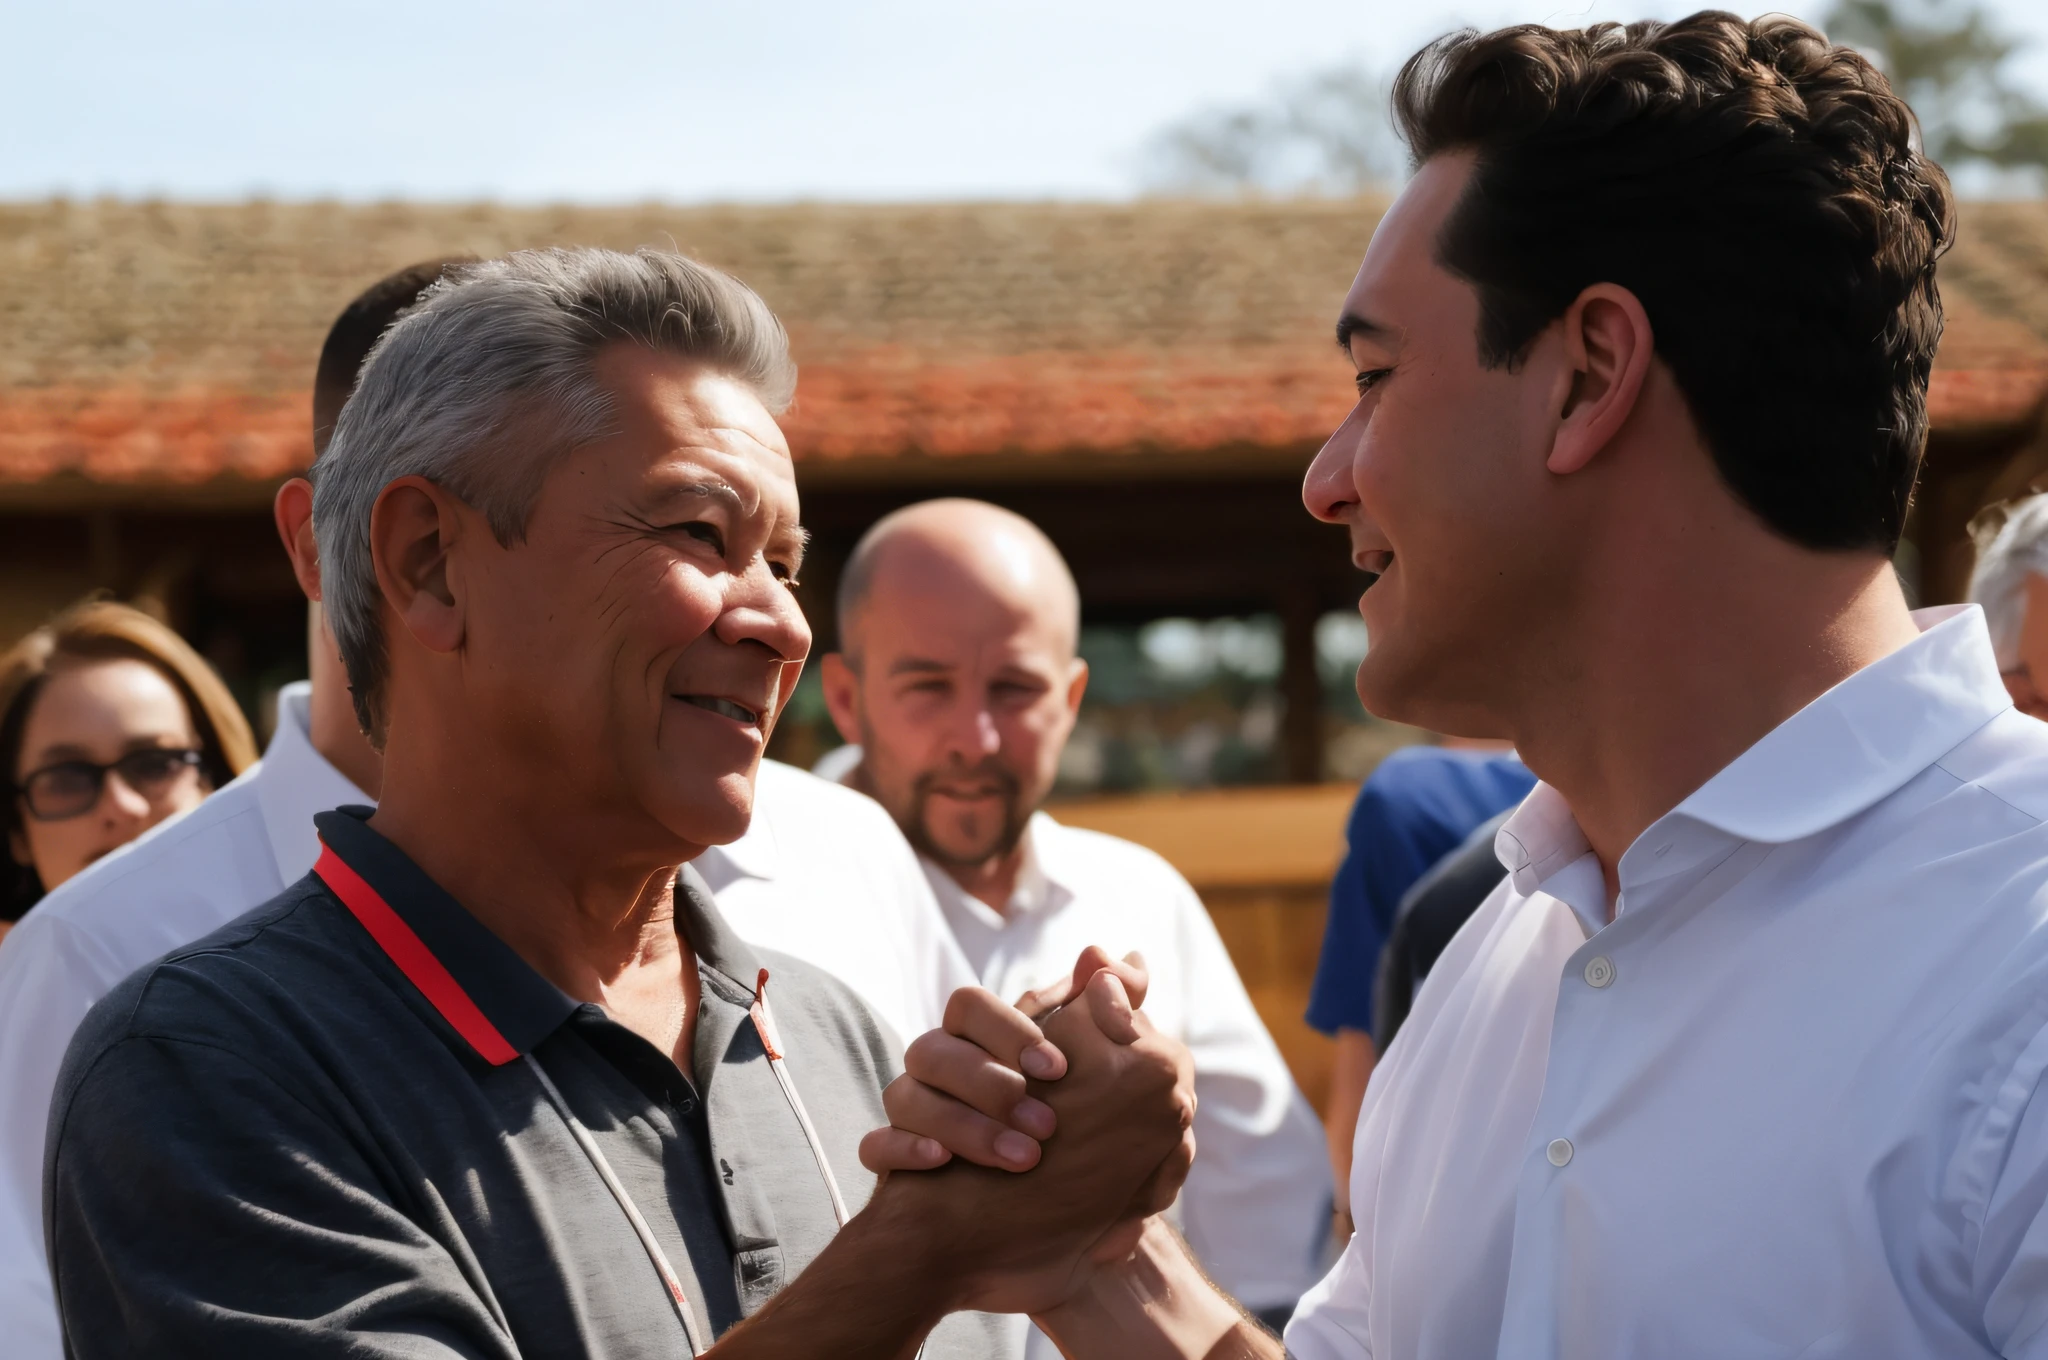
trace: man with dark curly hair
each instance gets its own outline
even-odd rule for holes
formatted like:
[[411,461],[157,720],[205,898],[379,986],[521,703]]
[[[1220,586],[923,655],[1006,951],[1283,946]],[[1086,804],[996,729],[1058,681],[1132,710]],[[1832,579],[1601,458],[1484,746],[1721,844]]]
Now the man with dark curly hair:
[[[1508,875],[1436,963],[1362,1102],[1350,1192],[1358,1227],[1338,1266],[1302,1302],[1286,1338],[1299,1360],[1791,1356],[2048,1356],[2048,765],[2048,729],[2013,710],[1975,607],[1910,612],[1891,567],[1927,434],[1926,388],[1942,321],[1934,265],[1955,231],[1946,178],[1914,148],[1912,115],[1869,62],[1794,20],[1705,13],[1678,22],[1451,34],[1407,63],[1394,102],[1418,170],[1376,232],[1336,327],[1360,400],[1306,475],[1307,508],[1349,529],[1356,563],[1377,576],[1360,605],[1373,640],[1357,689],[1375,714],[1449,733],[1511,740],[1541,781],[1495,843]],[[1203,1281],[1168,1232],[1158,1229],[1039,1320],[1071,1356],[1279,1357],[1281,1349]],[[946,1137],[947,1105],[897,1098],[899,1132]],[[915,1062],[911,1080],[966,1092]]]

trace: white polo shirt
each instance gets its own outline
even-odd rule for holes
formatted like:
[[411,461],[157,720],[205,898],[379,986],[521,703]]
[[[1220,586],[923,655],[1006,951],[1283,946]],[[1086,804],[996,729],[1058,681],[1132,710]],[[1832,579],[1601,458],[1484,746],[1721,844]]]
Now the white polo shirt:
[[1978,609],[1961,606],[1916,614],[1923,635],[1812,701],[1646,830],[1622,857],[1612,922],[1602,870],[1561,796],[1540,784],[1497,838],[1510,875],[1448,946],[1367,1089],[1357,1134],[1351,1196],[1358,1230],[1337,1266],[1302,1303],[1286,1339],[1298,1360],[1518,1360],[1794,1356],[1874,1360],[2048,1355],[2048,887],[2048,727],[2011,708]]
[[977,980],[951,936],[913,851],[883,807],[864,795],[778,761],[761,762],[753,821],[741,840],[705,851],[695,862],[728,922],[749,942],[797,956],[842,978],[889,1024],[904,1043],[940,1025],[947,999],[957,987],[974,985]]
[[62,1350],[43,1242],[42,1182],[46,1116],[56,1077],[69,1041],[88,1009],[135,969],[214,930],[266,901],[310,870],[320,850],[312,816],[336,806],[371,801],[312,747],[308,734],[310,687],[300,682],[279,692],[277,729],[262,761],[184,815],[165,822],[92,865],[41,899],[0,943],[0,1319],[10,1360],[59,1360]]
[[1023,872],[1007,911],[1001,914],[967,893],[937,865],[924,861],[925,875],[980,982],[1006,1001],[1067,976],[1082,948],[1097,943],[1119,957],[1134,949],[1143,953],[1153,982],[1143,1008],[1160,1030],[1189,1046],[1196,1071],[1196,1162],[1178,1202],[1183,1230],[1210,1277],[1248,1307],[1266,1309],[1293,1303],[1318,1275],[1329,1225],[1331,1178],[1322,1130],[1255,1009],[1206,909],[1187,881],[1160,856],[1134,843],[1057,822],[1038,812],[1027,826]]

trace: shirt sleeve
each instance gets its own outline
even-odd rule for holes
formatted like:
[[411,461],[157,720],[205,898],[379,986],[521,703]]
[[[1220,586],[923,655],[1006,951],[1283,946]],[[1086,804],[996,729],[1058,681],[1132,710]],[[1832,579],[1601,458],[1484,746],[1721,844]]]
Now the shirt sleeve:
[[392,1187],[407,1184],[402,1167],[375,1167],[347,1136],[345,1119],[319,1115],[243,1056],[207,1043],[132,1036],[103,1049],[78,1076],[67,1075],[46,1175],[56,1293],[71,1354],[81,1360],[142,1355],[286,1355],[304,1357],[512,1360],[518,1352],[473,1260],[461,1261],[391,1202]]
[[1355,1233],[1334,1267],[1301,1300],[1285,1331],[1285,1346],[1290,1360],[1368,1360],[1372,1353],[1368,1331],[1367,1304],[1370,1294],[1369,1273],[1360,1234]]
[[1169,868],[1162,871],[1172,875],[1186,1032],[1196,1071],[1197,1106],[1194,1130],[1199,1153],[1180,1200],[1187,1238],[1214,1281],[1255,1311],[1291,1306],[1314,1279],[1329,1225],[1331,1174],[1322,1129],[1255,1008],[1212,921],[1193,888]]
[[7,1353],[18,1360],[60,1360],[62,1346],[44,1243],[43,1172],[46,1130],[52,1095],[68,1044],[91,1005],[115,983],[89,946],[60,919],[31,913],[8,937],[0,953],[0,1316],[7,1324]]
[[1985,1331],[1998,1353],[2013,1360],[2048,1360],[2048,1093],[2042,1089],[2048,1070],[2048,1030],[2043,1030],[2023,1050],[2016,1071],[2002,1085],[2004,1091],[2018,1093],[2025,1101],[2014,1115],[1999,1117],[1994,1099],[1992,1127],[2009,1127],[2010,1141],[1990,1140],[1979,1161],[1997,1167],[1984,1204],[1975,1255]]

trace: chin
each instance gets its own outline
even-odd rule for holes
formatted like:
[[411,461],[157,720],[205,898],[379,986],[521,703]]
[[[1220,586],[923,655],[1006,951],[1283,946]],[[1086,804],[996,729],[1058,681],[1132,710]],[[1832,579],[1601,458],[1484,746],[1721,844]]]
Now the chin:
[[1356,691],[1366,711],[1378,719],[1439,731],[1444,715],[1445,683],[1451,668],[1442,664],[1432,664],[1427,658],[1406,654],[1398,644],[1373,645],[1356,673]]
[[751,824],[754,808],[754,771],[728,772],[708,781],[692,781],[687,789],[668,789],[660,821],[685,841],[704,847],[728,844],[743,837]]

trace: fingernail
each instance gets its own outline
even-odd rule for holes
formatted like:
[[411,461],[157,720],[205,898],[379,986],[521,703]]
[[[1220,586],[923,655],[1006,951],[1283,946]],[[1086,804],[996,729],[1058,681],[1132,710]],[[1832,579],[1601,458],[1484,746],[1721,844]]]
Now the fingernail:
[[1058,1052],[1050,1044],[1041,1042],[1026,1048],[1020,1056],[1020,1066],[1026,1075],[1043,1080],[1053,1080],[1060,1070]]
[[1055,1131],[1056,1119],[1053,1111],[1047,1104],[1026,1096],[1013,1110],[1010,1122],[1017,1128],[1037,1139],[1047,1138]]
[[917,1147],[918,1155],[933,1166],[942,1165],[950,1156],[948,1150],[935,1139],[925,1138],[919,1140]]
[[1037,1152],[1037,1143],[1022,1134],[1006,1129],[997,1135],[994,1141],[994,1150],[1004,1162],[1021,1166],[1029,1163]]

